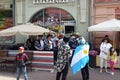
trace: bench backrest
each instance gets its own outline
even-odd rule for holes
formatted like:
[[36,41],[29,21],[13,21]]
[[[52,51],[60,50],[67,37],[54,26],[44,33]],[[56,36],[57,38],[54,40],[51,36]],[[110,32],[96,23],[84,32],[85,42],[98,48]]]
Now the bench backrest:
[[33,51],[25,51],[25,52],[28,57],[31,62],[33,58]]
[[0,58],[5,57],[8,55],[8,50],[0,50]]

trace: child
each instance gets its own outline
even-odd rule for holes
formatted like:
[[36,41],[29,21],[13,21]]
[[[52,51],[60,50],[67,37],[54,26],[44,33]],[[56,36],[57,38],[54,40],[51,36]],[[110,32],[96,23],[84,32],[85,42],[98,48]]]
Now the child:
[[113,47],[111,47],[110,50],[109,63],[111,71],[110,74],[113,75],[114,75],[114,65],[117,61],[117,53]]
[[19,47],[18,54],[16,54],[15,59],[16,59],[17,73],[17,80],[20,80],[20,76],[23,71],[24,74],[24,79],[27,80],[28,80],[28,77],[26,67],[26,62],[28,61],[28,57],[24,52],[24,47],[20,46],[22,47]]

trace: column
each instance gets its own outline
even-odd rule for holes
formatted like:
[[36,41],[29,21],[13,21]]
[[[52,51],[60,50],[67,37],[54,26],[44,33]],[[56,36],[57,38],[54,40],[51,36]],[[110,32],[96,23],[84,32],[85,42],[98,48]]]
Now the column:
[[16,19],[17,22],[15,23],[19,24],[23,23],[23,17],[22,12],[23,14],[22,7],[22,0],[20,0],[16,2],[16,13],[17,21]]
[[87,13],[87,0],[80,0],[80,22],[83,23],[87,21],[86,19]]

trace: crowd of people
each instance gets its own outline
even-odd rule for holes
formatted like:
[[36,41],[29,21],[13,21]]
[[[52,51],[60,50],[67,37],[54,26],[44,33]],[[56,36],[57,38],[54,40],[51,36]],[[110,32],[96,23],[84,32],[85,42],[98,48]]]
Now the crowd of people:
[[[53,51],[54,53],[54,66],[57,71],[56,78],[56,80],[66,80],[66,75],[67,77],[69,67],[74,53],[74,49],[75,50],[77,46],[82,45],[84,45],[82,44],[86,42],[85,41],[84,37],[83,37],[78,33],[71,34],[69,37],[62,34],[58,34],[54,33],[52,34],[48,34],[45,38],[44,35],[39,35],[37,39],[34,38],[34,36],[29,36],[29,37],[26,42],[25,44],[25,48],[29,50],[33,50],[46,51]],[[85,68],[82,69],[83,80],[89,80],[89,76],[88,67],[87,67],[88,65],[86,64]]]
[[[44,35],[39,35],[36,40],[35,37],[30,35],[25,44],[26,45],[24,45],[27,50],[31,50],[46,51],[53,51],[54,53],[54,61],[58,60],[57,59],[58,47],[58,43],[62,41],[65,36],[63,34],[59,34],[53,33],[54,34],[49,34],[45,37]],[[74,53],[74,49],[78,46],[80,42],[79,43],[80,34],[78,33],[75,34],[73,34],[68,37],[66,38],[68,38],[68,42],[70,47],[70,49],[72,49]]]
[[[86,40],[85,40],[83,36],[82,37],[79,33],[75,33],[71,35],[68,37],[67,37],[62,34],[58,34],[54,33],[55,34],[48,34],[45,38],[43,35],[39,35],[37,40],[36,38],[35,40],[34,36],[29,36],[29,37],[26,42],[24,47],[29,50],[33,50],[46,51],[53,51],[54,53],[54,68],[55,68],[57,72],[56,76],[56,80],[66,80],[67,75],[68,73],[69,67],[71,63],[73,57],[73,53],[74,54],[77,47],[81,45],[85,45],[87,43],[89,45]],[[105,72],[107,72],[108,73],[107,69],[108,65],[108,63],[109,63],[111,71],[109,72],[111,75],[114,75],[114,65],[117,61],[117,54],[114,48],[110,42],[110,40],[108,36],[105,36],[101,43],[100,48],[100,55],[99,53],[100,61],[100,73],[104,72],[103,71],[103,67],[105,68]],[[89,80],[89,62],[88,60],[87,63],[84,64],[86,65],[81,68],[82,80]],[[28,80],[26,71],[26,67],[24,66],[23,70],[25,78],[25,80]],[[20,69],[18,66],[18,73],[17,80],[19,80],[20,74],[21,74]],[[23,53],[21,49],[19,47],[19,53],[22,53]],[[17,58],[16,56],[16,62],[19,57]],[[26,62],[27,58],[27,56],[25,59]],[[19,54],[20,57],[21,54]],[[87,55],[89,55],[88,53]],[[86,51],[85,52],[86,54]]]

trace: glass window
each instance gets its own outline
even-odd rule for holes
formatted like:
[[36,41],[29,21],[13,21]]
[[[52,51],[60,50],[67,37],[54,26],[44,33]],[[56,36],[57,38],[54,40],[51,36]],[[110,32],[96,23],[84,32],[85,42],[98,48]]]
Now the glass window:
[[120,20],[120,8],[116,8],[115,11],[115,18],[119,20]]
[[75,21],[72,15],[70,14],[66,11],[62,9],[56,8],[47,8],[45,9],[44,9],[38,12],[34,15],[30,21],[31,22],[44,27],[51,29],[57,32],[60,32],[60,27],[66,23],[67,22],[71,23],[75,23]]
[[[12,10],[1,10],[0,13],[0,30],[6,29],[12,27],[13,27],[12,13]],[[14,41],[14,37],[12,36],[3,36],[1,37],[0,35],[0,44],[1,44],[5,43],[3,44],[8,43],[13,43]]]

